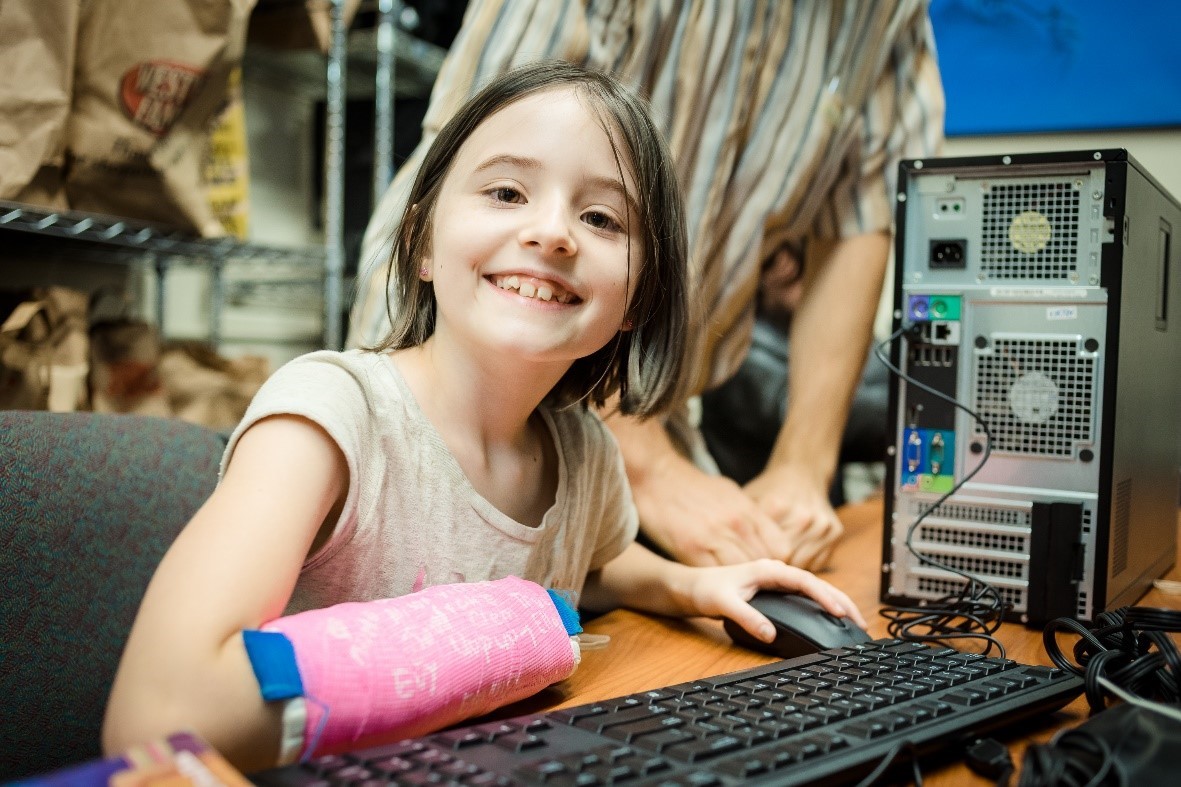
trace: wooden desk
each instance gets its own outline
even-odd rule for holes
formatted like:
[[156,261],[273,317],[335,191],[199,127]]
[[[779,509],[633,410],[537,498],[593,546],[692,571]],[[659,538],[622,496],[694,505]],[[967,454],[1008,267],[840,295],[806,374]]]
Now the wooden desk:
[[[566,707],[738,670],[773,660],[733,646],[717,621],[662,619],[620,609],[588,623],[586,631],[612,637],[606,649],[585,652],[580,668],[570,679],[526,702],[512,706],[513,715],[553,707]],[[869,633],[876,637],[886,637],[886,620],[878,615],[882,521],[881,500],[844,507],[839,513],[848,533],[834,556],[833,568],[822,575],[846,591],[860,607],[869,622]],[[1041,631],[1006,622],[998,634],[1010,657],[1025,663],[1052,665],[1042,648]],[[1079,724],[1087,717],[1087,702],[1081,697],[1061,711],[1049,717],[1024,740],[1011,741],[1010,751],[1018,768],[1027,742],[1047,740],[1058,728]],[[924,766],[924,778],[929,785],[991,785],[959,763],[929,772]],[[1153,589],[1138,604],[1181,609],[1181,596],[1170,596]],[[1181,578],[1177,562],[1169,578]]]

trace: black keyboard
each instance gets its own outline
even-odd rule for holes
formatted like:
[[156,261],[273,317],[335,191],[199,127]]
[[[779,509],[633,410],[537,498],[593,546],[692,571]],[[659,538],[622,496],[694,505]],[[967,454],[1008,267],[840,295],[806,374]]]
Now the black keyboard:
[[914,744],[899,756],[899,762],[1031,716],[1060,708],[1082,692],[1083,679],[1056,669],[890,639],[884,639],[581,706],[457,728],[427,736],[255,774],[251,779],[261,785],[395,784],[520,785],[635,785],[842,784],[862,779],[903,742]]

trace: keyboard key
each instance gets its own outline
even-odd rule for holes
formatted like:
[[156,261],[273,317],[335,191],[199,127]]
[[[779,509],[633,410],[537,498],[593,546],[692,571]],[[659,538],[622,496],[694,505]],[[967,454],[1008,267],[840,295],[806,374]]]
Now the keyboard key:
[[542,747],[546,745],[546,741],[542,738],[536,735],[522,731],[519,731],[498,737],[495,741],[496,745],[513,752],[520,752]]
[[843,698],[835,699],[831,704],[831,708],[844,712],[845,716],[852,716],[859,715],[868,711],[869,707],[861,702]]
[[552,712],[552,718],[562,723],[571,724],[581,719],[607,713],[608,709],[604,706],[599,704],[594,704],[559,710]]
[[969,688],[954,692],[942,696],[948,701],[959,705],[968,706],[972,706],[980,704],[984,702],[987,697],[982,693]]
[[893,731],[889,725],[878,720],[868,719],[851,723],[840,728],[841,734],[865,739],[869,739],[883,736]]
[[670,746],[695,740],[695,736],[683,729],[674,728],[637,737],[633,742],[649,750],[660,753]]
[[512,784],[511,780],[506,777],[487,771],[483,771],[480,773],[464,778],[461,783],[465,785],[469,785],[473,787],[507,787]]
[[669,747],[663,753],[671,757],[689,762],[698,762],[740,749],[745,746],[745,741],[738,737],[730,735],[720,735],[704,739]]
[[667,710],[659,706],[636,706],[613,712],[579,719],[574,722],[574,726],[596,732],[600,732],[607,728],[659,715],[668,714]]
[[370,768],[378,772],[392,776],[396,776],[401,773],[421,767],[424,767],[421,764],[399,756],[392,756],[370,761],[368,764]]
[[712,787],[720,783],[718,777],[707,771],[694,771],[687,774],[679,775],[675,778],[671,778],[657,782],[657,787]]
[[[444,778],[440,775],[424,770],[422,771],[415,771],[400,775],[397,780],[399,785],[408,785],[411,787],[416,787],[420,785],[439,784],[444,782]],[[500,780],[493,780],[493,785]],[[341,782],[342,785],[348,782]]]
[[570,768],[565,764],[556,760],[541,760],[524,764],[516,769],[514,773],[522,778],[533,781],[545,781],[549,778],[558,776],[563,774],[572,775]]
[[431,738],[432,741],[447,748],[458,749],[487,742],[490,738],[480,731],[469,729],[456,729],[437,734]]
[[660,717],[650,718],[606,728],[603,733],[613,738],[630,743],[642,736],[685,725],[685,719],[670,715]]
[[774,760],[770,758],[749,757],[744,759],[728,761],[717,765],[715,769],[722,773],[737,778],[744,779],[759,775],[770,770]]

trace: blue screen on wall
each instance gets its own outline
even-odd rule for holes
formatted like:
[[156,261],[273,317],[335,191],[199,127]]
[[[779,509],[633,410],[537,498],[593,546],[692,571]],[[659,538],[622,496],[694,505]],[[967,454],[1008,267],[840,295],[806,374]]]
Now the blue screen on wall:
[[946,131],[949,136],[1033,132],[1074,131],[1181,125],[1181,3],[1171,0],[932,0],[930,10],[947,101]]

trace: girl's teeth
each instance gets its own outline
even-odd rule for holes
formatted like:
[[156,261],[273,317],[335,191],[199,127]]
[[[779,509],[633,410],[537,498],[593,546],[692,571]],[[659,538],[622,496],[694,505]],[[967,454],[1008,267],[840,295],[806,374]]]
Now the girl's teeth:
[[522,297],[535,298],[545,301],[556,301],[563,304],[570,303],[573,297],[570,293],[564,292],[556,294],[550,285],[535,285],[529,281],[522,282],[519,276],[514,275],[500,279],[496,285],[502,289],[517,291]]

